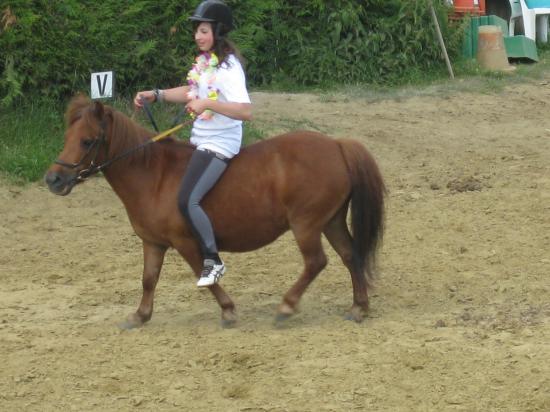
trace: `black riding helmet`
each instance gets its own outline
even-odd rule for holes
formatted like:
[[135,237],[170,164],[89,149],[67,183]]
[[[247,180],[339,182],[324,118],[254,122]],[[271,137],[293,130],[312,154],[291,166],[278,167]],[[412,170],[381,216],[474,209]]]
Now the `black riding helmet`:
[[209,22],[217,24],[216,25],[215,33],[223,36],[234,28],[233,23],[233,19],[231,9],[223,2],[219,0],[205,0],[197,7],[193,15],[188,19],[195,22]]

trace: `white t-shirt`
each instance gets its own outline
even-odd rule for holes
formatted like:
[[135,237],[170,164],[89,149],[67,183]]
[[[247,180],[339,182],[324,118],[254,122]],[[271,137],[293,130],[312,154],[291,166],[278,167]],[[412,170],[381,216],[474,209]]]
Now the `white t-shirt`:
[[[199,149],[207,149],[220,153],[229,158],[234,157],[240,150],[242,138],[242,122],[214,112],[212,118],[205,120],[198,118],[193,124],[190,142]],[[232,53],[227,59],[215,72],[215,80],[211,86],[218,90],[218,102],[251,103],[247,90],[244,71],[238,59]],[[207,98],[208,88],[207,79],[208,75],[204,72],[199,79],[198,94],[199,98]]]

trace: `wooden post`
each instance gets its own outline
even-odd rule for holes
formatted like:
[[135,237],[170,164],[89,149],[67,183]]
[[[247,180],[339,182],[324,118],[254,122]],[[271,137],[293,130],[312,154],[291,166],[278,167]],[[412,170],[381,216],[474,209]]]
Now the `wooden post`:
[[444,41],[442,35],[440,27],[435,11],[432,0],[430,0],[429,3],[431,11],[432,16],[441,48],[444,56],[445,60],[451,79],[454,79],[454,75],[452,67],[449,59]]

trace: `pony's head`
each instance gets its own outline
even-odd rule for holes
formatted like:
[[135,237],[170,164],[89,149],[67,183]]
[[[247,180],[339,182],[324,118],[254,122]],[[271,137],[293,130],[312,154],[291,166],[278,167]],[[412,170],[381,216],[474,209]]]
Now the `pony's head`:
[[64,147],[58,158],[46,173],[45,180],[51,192],[60,195],[68,195],[74,186],[82,181],[93,172],[97,163],[105,160],[107,149],[106,135],[108,124],[108,118],[112,117],[112,113],[98,101],[93,102],[85,96],[80,95],[72,98],[65,115],[66,127]]

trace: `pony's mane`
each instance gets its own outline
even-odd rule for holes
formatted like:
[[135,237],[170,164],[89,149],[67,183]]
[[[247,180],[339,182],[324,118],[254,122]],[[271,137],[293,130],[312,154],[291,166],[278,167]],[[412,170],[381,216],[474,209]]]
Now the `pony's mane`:
[[[102,106],[103,115],[106,123],[110,123],[110,129],[108,133],[109,154],[109,158],[113,158],[129,149],[139,146],[140,144],[153,137],[153,133],[143,127],[121,112],[108,105]],[[97,136],[101,131],[101,122],[97,115],[97,105],[101,105],[101,103],[91,101],[88,97],[81,95],[77,95],[70,102],[65,115],[66,126],[69,127],[77,121],[82,120],[90,130],[91,135]],[[179,142],[169,136],[160,142],[148,146],[144,149],[138,150],[118,162],[142,162],[147,165],[164,150],[169,145],[173,151],[173,146],[184,147],[190,147],[189,143]]]
[[[127,150],[137,146],[152,137],[152,133],[141,126],[122,113],[109,106],[105,106],[105,116],[112,118],[111,125],[109,147],[109,156],[113,157]],[[151,150],[139,150],[127,158],[131,161],[143,160],[148,161],[151,154]]]

